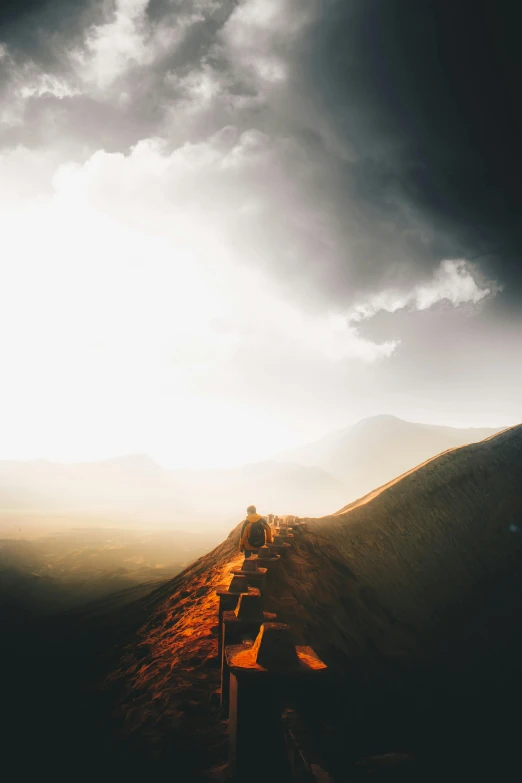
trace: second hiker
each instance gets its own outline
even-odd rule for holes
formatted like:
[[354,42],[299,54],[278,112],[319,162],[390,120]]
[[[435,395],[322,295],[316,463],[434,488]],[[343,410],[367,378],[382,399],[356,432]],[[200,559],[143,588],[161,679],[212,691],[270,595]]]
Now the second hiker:
[[239,547],[240,551],[244,552],[245,558],[250,557],[253,551],[258,549],[266,543],[273,543],[272,532],[266,520],[261,515],[257,514],[255,505],[247,507],[247,516],[242,525]]

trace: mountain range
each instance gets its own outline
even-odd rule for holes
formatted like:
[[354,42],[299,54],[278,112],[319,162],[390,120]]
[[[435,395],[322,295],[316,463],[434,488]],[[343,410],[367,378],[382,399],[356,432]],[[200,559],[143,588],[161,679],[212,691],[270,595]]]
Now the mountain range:
[[45,461],[23,462],[0,462],[0,515],[8,518],[10,513],[56,514],[56,518],[82,514],[95,519],[117,517],[124,523],[134,522],[190,528],[197,524],[199,530],[220,526],[229,528],[232,520],[240,518],[251,503],[262,505],[265,513],[321,513],[344,502],[346,495],[343,483],[319,467],[268,461],[233,469],[209,470],[165,470],[147,456],[137,455],[90,463],[63,464]]
[[390,415],[382,415],[362,420],[355,424],[333,432],[318,440],[292,450],[280,453],[277,459],[303,465],[320,467],[343,483],[347,500],[353,500],[413,468],[428,459],[451,448],[479,441],[502,430],[496,428],[458,428],[409,422]]
[[[522,492],[522,425],[478,443],[445,451],[331,516],[306,520],[306,528],[295,531],[296,538],[267,595],[266,608],[291,627],[297,644],[310,644],[331,669],[331,681],[319,691],[294,705],[311,728],[313,749],[335,781],[347,780],[358,757],[406,750],[420,765],[416,777],[391,777],[396,780],[474,779],[490,765],[496,772],[517,761],[517,722],[512,719],[522,694],[522,681],[518,663],[522,654],[522,634],[515,619],[522,613]],[[122,713],[130,726],[129,741],[163,732],[152,705],[163,704],[175,721],[187,764],[215,765],[227,757],[221,716],[208,709],[209,692],[220,683],[210,667],[215,648],[211,630],[215,621],[214,591],[238,561],[236,528],[225,542],[147,598],[147,618],[127,652],[127,660],[120,672]],[[143,666],[143,643],[147,650]]]
[[378,416],[332,433],[321,439],[294,450],[277,455],[273,460],[246,465],[242,468],[207,470],[165,470],[147,455],[132,455],[103,461],[65,464],[42,460],[22,462],[0,460],[0,516],[6,518],[15,513],[53,514],[66,520],[68,514],[84,514],[97,518],[107,516],[140,523],[205,528],[229,528],[232,521],[241,517],[247,505],[256,504],[263,513],[309,515],[320,515],[342,506],[429,458],[449,448],[480,440],[498,431],[493,429],[462,429],[410,423],[390,416]]

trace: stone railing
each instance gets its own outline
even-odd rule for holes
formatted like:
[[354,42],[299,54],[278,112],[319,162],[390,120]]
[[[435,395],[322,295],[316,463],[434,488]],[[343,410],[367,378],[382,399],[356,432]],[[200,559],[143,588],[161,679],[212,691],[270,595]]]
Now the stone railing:
[[310,647],[294,645],[290,625],[277,622],[277,615],[265,611],[265,602],[277,570],[285,567],[295,541],[295,528],[306,526],[295,518],[278,518],[272,516],[274,543],[261,547],[252,557],[246,558],[239,568],[231,569],[232,579],[228,587],[218,591],[218,654],[221,667],[220,709],[229,726],[228,763],[222,774],[222,780],[253,783],[270,780],[288,780],[303,783],[322,783],[332,780],[322,768],[308,764],[303,751],[283,719],[283,713],[292,700],[292,694],[298,692],[301,698],[308,687],[326,672],[327,666]]

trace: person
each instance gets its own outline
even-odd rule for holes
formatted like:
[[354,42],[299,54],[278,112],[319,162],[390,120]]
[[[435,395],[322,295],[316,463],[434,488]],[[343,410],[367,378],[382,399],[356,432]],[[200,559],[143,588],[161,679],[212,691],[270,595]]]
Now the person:
[[258,550],[262,546],[273,541],[272,532],[266,520],[261,515],[257,514],[255,505],[247,507],[247,516],[242,525],[239,547],[240,551],[244,552],[245,558],[249,558],[254,550]]

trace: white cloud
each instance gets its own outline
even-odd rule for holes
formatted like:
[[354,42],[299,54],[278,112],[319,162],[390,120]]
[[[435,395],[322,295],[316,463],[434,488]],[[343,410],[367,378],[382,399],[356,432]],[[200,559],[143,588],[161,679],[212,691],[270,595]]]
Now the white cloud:
[[15,127],[23,124],[25,107],[27,101],[35,97],[50,96],[59,100],[80,94],[81,90],[72,78],[42,71],[34,61],[27,59],[20,63],[14,58],[6,45],[1,45],[0,50],[0,61],[5,61],[4,70],[5,75],[4,84],[4,91],[0,108],[0,125]]
[[42,71],[35,62],[27,59],[20,62],[14,59],[5,44],[0,47],[0,60],[8,61],[10,86],[7,101],[10,105],[10,113],[3,109],[4,121],[14,125],[21,121],[24,101],[47,94],[59,98],[83,94],[92,95],[99,99],[115,100],[122,92],[128,94],[133,92],[132,76],[137,70],[150,68],[157,60],[175,51],[193,25],[201,22],[217,5],[212,2],[194,0],[188,12],[182,12],[179,8],[155,22],[151,22],[146,13],[150,0],[115,0],[104,5],[105,12],[103,21],[88,27],[84,32],[82,39],[71,46],[56,39],[54,43],[54,51],[60,61],[59,72]]
[[[394,344],[377,345],[362,337],[353,326],[346,327],[327,312],[321,315],[303,313],[295,302],[287,301],[266,276],[256,268],[256,258],[271,249],[257,245],[249,250],[241,229],[242,221],[246,219],[245,233],[252,218],[266,221],[267,237],[270,233],[270,221],[281,208],[281,199],[274,199],[272,189],[254,188],[249,184],[262,172],[271,186],[281,180],[279,150],[268,136],[254,129],[240,134],[229,126],[203,143],[183,145],[168,154],[160,139],[142,140],[128,155],[97,152],[82,166],[61,166],[54,179],[55,191],[53,207],[66,215],[69,227],[80,218],[97,221],[88,235],[101,237],[100,243],[107,247],[116,226],[122,242],[132,248],[131,257],[149,242],[157,258],[170,258],[163,268],[164,281],[178,287],[183,296],[176,306],[176,313],[184,327],[186,341],[176,349],[176,356],[184,357],[183,372],[203,371],[207,361],[201,357],[228,358],[243,339],[265,344],[266,350],[273,339],[284,339],[290,352],[297,346],[333,359],[350,358],[372,361],[391,352]],[[261,311],[270,313],[270,326],[261,321],[256,329],[251,323],[251,301],[256,301]],[[226,333],[216,336],[212,324],[225,318],[232,326]],[[197,317],[194,321],[193,301],[198,303]],[[291,211],[294,205],[285,202],[284,208]],[[238,236],[242,239],[240,249],[235,245]]]
[[[479,274],[470,263],[462,259],[442,261],[429,282],[415,286],[409,293],[391,289],[382,291],[371,296],[367,301],[358,303],[346,314],[330,314],[328,328],[322,334],[321,343],[327,355],[333,359],[356,358],[369,363],[391,356],[400,345],[400,340],[389,340],[380,344],[365,338],[360,332],[358,325],[381,312],[394,313],[407,308],[413,311],[422,311],[428,309],[441,302],[448,301],[454,308],[464,304],[477,304],[488,296],[496,294],[501,288],[492,280],[487,284],[479,284],[475,278]],[[317,335],[321,334],[319,329]]]
[[178,104],[190,110],[205,108],[213,103],[215,98],[221,94],[223,89],[223,76],[218,74],[208,63],[204,63],[200,69],[191,70],[190,72],[182,77],[178,76],[175,72],[169,73],[165,78],[166,84],[177,89],[182,96]]
[[260,85],[269,85],[284,82],[288,74],[287,54],[288,50],[296,36],[311,19],[311,5],[308,1],[284,0],[242,0],[231,15],[224,27],[221,36],[229,60],[235,69],[241,72],[243,77],[247,74]]
[[61,99],[79,94],[81,90],[65,80],[51,74],[36,72],[31,76],[27,76],[21,80],[21,84],[19,88],[19,93],[22,98],[29,98],[35,96],[40,97],[46,94]]
[[[174,383],[183,397],[185,385],[212,373],[219,364],[233,360],[237,352],[250,346],[262,357],[269,354],[274,344],[286,355],[302,354],[333,362],[353,360],[371,363],[390,356],[400,343],[392,339],[378,344],[360,333],[359,323],[382,310],[393,312],[406,307],[421,310],[447,298],[455,307],[464,302],[478,302],[492,291],[478,285],[464,261],[444,261],[432,280],[406,294],[386,291],[355,307],[348,315],[304,311],[295,299],[289,299],[258,262],[273,252],[274,226],[282,209],[289,219],[307,220],[296,212],[302,206],[287,197],[278,143],[254,129],[241,133],[229,126],[202,143],[183,145],[169,152],[161,139],[146,139],[136,145],[128,155],[98,151],[83,164],[60,165],[53,177],[54,195],[13,200],[14,175],[31,177],[35,167],[35,153],[5,155],[0,161],[6,197],[0,192],[1,220],[5,228],[2,240],[4,302],[0,317],[4,336],[17,323],[18,342],[0,340],[2,348],[15,362],[20,353],[30,356],[27,383],[34,383],[34,371],[45,362],[60,376],[64,350],[81,375],[87,372],[95,385],[101,372],[108,372],[119,387],[140,386],[145,376],[169,387]],[[260,225],[254,241],[249,241],[251,223]],[[43,161],[40,176],[48,172],[53,160]],[[265,318],[252,318],[252,305]]]
[[240,113],[258,110],[269,102],[271,95],[287,82],[295,40],[313,18],[313,3],[308,0],[241,0],[188,73],[183,67],[165,74],[164,83],[172,93],[172,105],[166,109],[165,131],[173,124],[178,128],[184,124],[188,130],[198,121],[210,127],[217,117],[224,122],[229,118],[236,123]]
[[[279,147],[274,140],[254,129],[242,134],[230,126],[202,143],[184,145],[169,152],[162,139],[144,139],[127,154],[99,151],[82,164],[60,165],[53,175],[53,192],[47,196],[30,187],[36,154],[19,150],[0,158],[0,219],[4,228],[0,242],[0,364],[4,381],[0,394],[0,408],[35,435],[31,454],[50,442],[43,421],[54,421],[54,456],[83,456],[77,449],[97,436],[106,452],[134,450],[123,421],[137,416],[131,437],[143,440],[141,448],[155,454],[164,422],[187,433],[201,421],[221,416],[212,392],[212,375],[222,366],[239,373],[245,351],[256,356],[260,371],[276,346],[282,360],[281,383],[297,355],[326,366],[347,359],[370,362],[389,355],[394,344],[377,345],[326,312],[308,313],[286,295],[256,262],[272,250],[272,226],[278,212],[297,208],[286,199]],[[269,420],[256,406],[248,415],[249,399],[237,400],[239,421],[250,415],[253,436],[270,454],[286,426]],[[223,460],[233,459],[246,428],[242,428],[222,446]],[[248,243],[251,221],[262,222],[255,243]],[[12,198],[15,179],[28,182],[24,193]],[[174,453],[192,448],[182,439],[171,447]],[[41,163],[40,178],[50,171],[52,159]],[[5,440],[18,438],[16,427]],[[274,182],[282,196],[274,197]]]
[[[105,443],[106,451],[136,450],[128,441],[128,416],[146,451],[148,433],[170,421],[180,441],[171,448],[191,449],[190,432],[204,421],[210,436],[228,455],[238,448],[241,432],[226,441],[227,419],[218,432],[216,420],[225,416],[225,404],[212,393],[216,375],[241,382],[244,359],[253,356],[261,374],[277,352],[276,381],[282,392],[296,384],[292,369],[299,365],[301,389],[311,372],[310,388],[326,393],[321,374],[329,375],[331,386],[343,387],[343,365],[359,377],[366,370],[369,375],[400,346],[393,336],[381,343],[364,336],[364,322],[380,312],[422,311],[444,301],[453,307],[477,303],[499,290],[495,284],[481,282],[477,269],[462,259],[443,261],[431,280],[406,291],[385,289],[341,313],[331,313],[312,290],[313,310],[302,304],[307,288],[323,292],[340,276],[338,267],[351,251],[349,202],[344,233],[335,224],[335,207],[320,175],[321,159],[308,158],[293,136],[301,96],[293,94],[293,69],[300,37],[318,7],[314,0],[242,0],[230,5],[229,18],[223,22],[223,4],[207,0],[169,4],[172,11],[155,21],[147,15],[147,0],[116,0],[101,4],[106,16],[69,49],[53,37],[60,73],[42,72],[33,62],[15,63],[6,47],[0,46],[0,59],[11,75],[0,119],[12,125],[48,123],[48,153],[20,147],[0,157],[0,364],[6,381],[0,390],[0,411],[13,411],[12,443],[31,430],[65,453],[77,443]],[[278,450],[275,441],[293,412],[282,403],[277,428],[244,391],[227,405],[238,413],[242,430],[252,427],[252,439]],[[111,150],[141,132],[144,114],[153,118],[155,137],[142,139],[129,153],[90,152],[89,142],[114,123]],[[58,164],[77,137],[78,163]],[[58,100],[42,102],[26,113],[26,103],[48,95]],[[49,430],[44,438],[42,421],[70,422]],[[86,134],[77,126],[89,110]],[[62,100],[84,94],[95,101]],[[287,105],[293,122],[284,124]]]
[[[44,71],[35,62],[14,60],[5,46],[0,51],[0,57],[8,62],[8,76],[0,114],[0,124],[14,126],[23,124],[26,102],[47,95],[59,99],[75,96],[89,96],[102,105],[109,102],[113,113],[115,106],[127,111],[134,101],[150,103],[149,112],[160,118],[156,131],[179,141],[201,131],[208,134],[228,122],[238,123],[238,113],[250,112],[266,105],[272,92],[287,80],[295,39],[313,18],[314,3],[310,0],[241,0],[218,25],[216,11],[223,12],[218,0],[193,0],[183,4],[174,4],[158,18],[154,19],[147,14],[148,0],[113,0],[101,6],[102,20],[86,28],[80,39],[71,44],[57,37],[53,38],[53,54],[60,64],[56,70]],[[191,34],[196,42],[184,51],[173,68],[171,59]]]
[[455,307],[465,303],[475,304],[498,290],[497,286],[492,283],[483,287],[476,282],[472,265],[462,258],[457,260],[446,260],[442,262],[432,281],[426,285],[418,286],[415,291],[415,307],[419,310],[426,309],[441,301],[446,300]]
[[116,0],[115,9],[110,18],[102,24],[92,26],[88,31],[82,47],[74,51],[72,57],[78,62],[78,72],[84,81],[93,82],[102,88],[106,87],[126,71],[131,64],[145,64],[149,61],[150,53],[147,44],[148,31],[146,21],[146,10],[149,0]]
[[476,304],[487,297],[496,293],[500,290],[498,285],[494,282],[482,283],[477,282],[478,273],[469,262],[464,259],[450,259],[442,261],[430,281],[417,285],[410,291],[406,292],[390,289],[375,294],[366,301],[358,304],[353,308],[348,317],[350,322],[357,322],[371,318],[381,311],[393,313],[406,308],[418,311],[426,310],[437,304],[445,301],[456,307],[463,304]]
[[363,337],[358,329],[347,319],[330,313],[328,335],[325,341],[327,353],[332,359],[350,359],[354,358],[370,363],[382,358],[390,357],[399,345],[399,341],[391,340],[380,344]]
[[[142,139],[128,154],[98,151],[81,164],[56,165],[53,156],[20,148],[0,157],[0,362],[4,381],[0,390],[0,411],[6,452],[70,458],[89,458],[136,450],[149,452],[172,464],[233,463],[246,447],[246,434],[266,456],[285,446],[291,420],[300,418],[298,404],[291,413],[286,399],[268,412],[243,378],[245,359],[260,375],[274,372],[274,355],[278,366],[274,379],[283,394],[296,386],[295,367],[314,373],[314,388],[325,390],[321,374],[339,384],[345,363],[351,363],[354,374],[391,356],[400,344],[392,337],[380,343],[362,334],[362,322],[380,311],[422,310],[446,300],[454,306],[478,302],[495,291],[493,284],[481,284],[475,269],[462,260],[444,261],[432,280],[404,293],[386,290],[342,315],[323,310],[308,311],[291,289],[280,287],[285,274],[272,276],[275,253],[294,258],[298,271],[307,259],[306,243],[294,244],[294,233],[313,222],[313,210],[303,195],[300,180],[289,176],[285,162],[291,146],[254,128],[244,132],[228,125],[202,142],[183,144],[173,149],[161,138]],[[204,425],[209,449],[200,455],[190,434]],[[294,226],[290,245],[280,226]],[[52,176],[53,189],[49,195],[41,183]],[[241,389],[227,389],[236,381]]]
[[198,13],[172,15],[155,24],[150,23],[146,13],[149,0],[116,0],[114,6],[108,7],[106,17],[102,23],[91,26],[86,32],[83,42],[69,53],[70,62],[74,71],[86,90],[90,87],[104,91],[137,67],[150,66],[158,56],[174,49],[183,38],[189,26],[203,17]]

